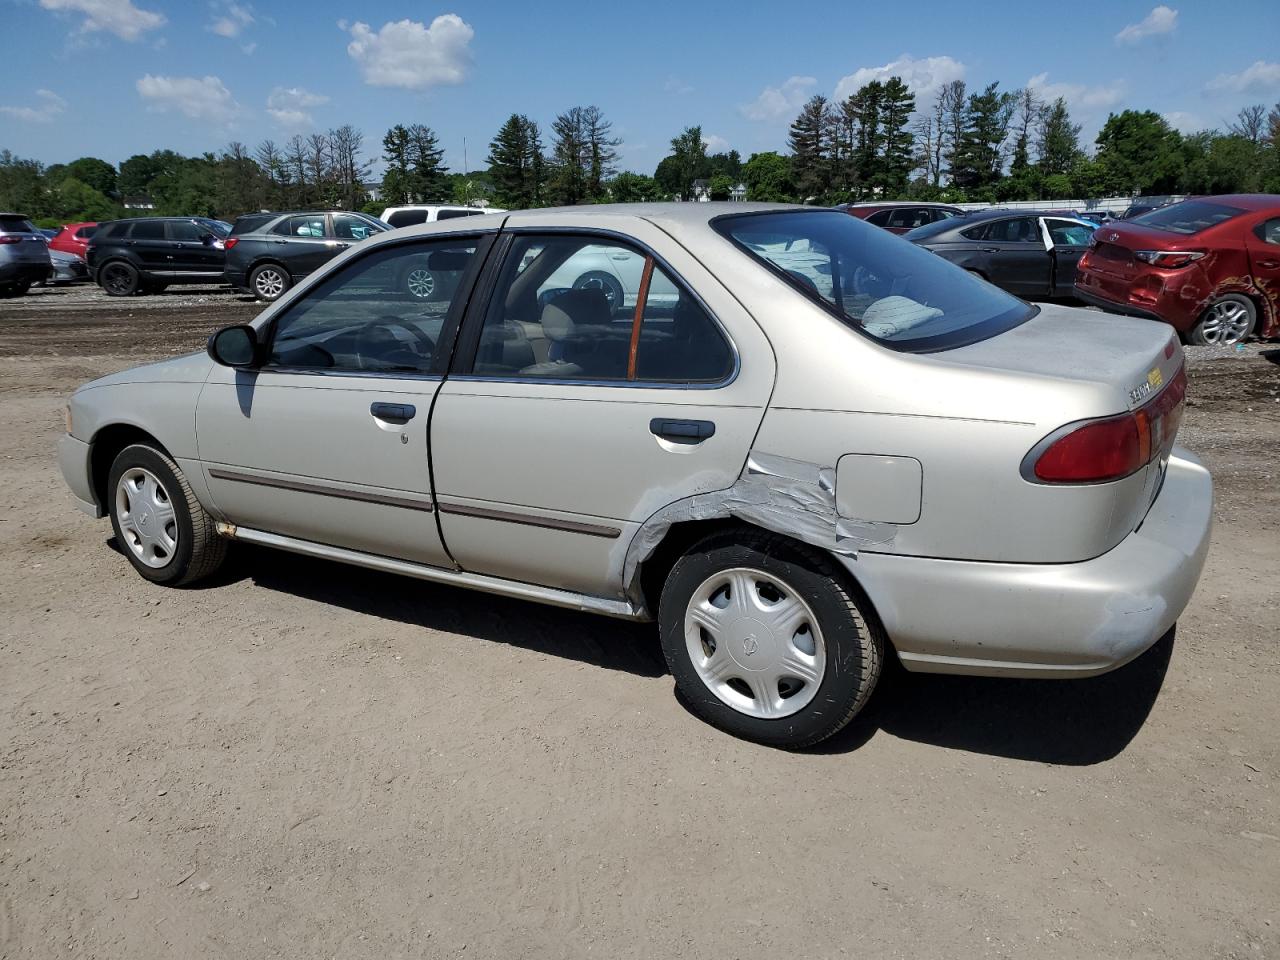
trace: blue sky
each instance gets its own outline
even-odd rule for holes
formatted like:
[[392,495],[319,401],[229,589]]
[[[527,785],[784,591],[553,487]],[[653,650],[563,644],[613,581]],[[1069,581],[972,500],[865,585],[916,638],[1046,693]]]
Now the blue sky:
[[526,113],[547,129],[556,113],[576,104],[601,106],[623,140],[622,167],[649,173],[682,127],[700,123],[713,151],[733,147],[743,154],[784,147],[787,125],[808,95],[847,93],[866,80],[898,72],[926,99],[940,82],[963,77],[972,89],[998,79],[1005,90],[1031,84],[1050,97],[1064,95],[1090,140],[1110,111],[1131,107],[1156,109],[1182,130],[1224,126],[1244,104],[1280,102],[1280,0],[1144,2],[885,2],[692,3],[444,2],[161,0],[0,0],[7,38],[5,83],[0,88],[0,147],[50,163],[92,154],[116,163],[132,154],[167,147],[189,154],[218,149],[233,139],[250,144],[350,122],[364,131],[372,154],[390,124],[422,122],[438,131],[450,168],[462,169],[464,137],[470,166],[483,166],[489,140],[510,112]]

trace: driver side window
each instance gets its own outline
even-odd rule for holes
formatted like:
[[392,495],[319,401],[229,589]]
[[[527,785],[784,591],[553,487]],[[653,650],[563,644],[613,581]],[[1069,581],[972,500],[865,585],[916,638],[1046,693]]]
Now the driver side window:
[[464,273],[475,256],[478,242],[476,238],[452,238],[383,248],[350,263],[324,280],[275,320],[267,366],[335,371],[432,373],[436,359],[436,346]]

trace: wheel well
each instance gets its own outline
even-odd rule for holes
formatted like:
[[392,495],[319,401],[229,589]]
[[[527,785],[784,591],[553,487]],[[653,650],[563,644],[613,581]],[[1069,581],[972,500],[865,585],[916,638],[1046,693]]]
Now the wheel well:
[[[694,544],[711,534],[735,530],[747,532],[767,532],[764,528],[733,518],[693,521],[673,524],[652,555],[642,563],[639,571],[641,591],[647,611],[656,619],[662,588],[673,566]],[[857,578],[836,560],[832,560],[832,565],[858,600],[865,618],[879,633],[888,648],[893,648],[893,643],[884,628],[875,605]]]
[[110,499],[108,484],[110,468],[118,454],[125,448],[136,443],[144,443],[168,454],[158,440],[141,428],[127,424],[115,424],[103,428],[96,434],[91,443],[90,462],[92,489],[99,506],[108,510]]

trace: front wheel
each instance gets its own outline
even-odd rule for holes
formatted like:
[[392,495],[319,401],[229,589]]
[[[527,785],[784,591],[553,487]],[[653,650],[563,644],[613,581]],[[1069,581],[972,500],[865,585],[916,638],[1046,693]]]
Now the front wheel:
[[401,292],[411,300],[424,301],[430,301],[437,293],[437,280],[435,276],[425,263],[410,265],[401,273],[398,286]]
[[196,581],[215,572],[225,559],[228,542],[217,534],[215,522],[199,502],[177,464],[163,452],[144,444],[128,446],[116,456],[109,473],[110,516],[117,543],[137,572],[147,580],[164,585],[178,586]]
[[1232,345],[1243,342],[1252,333],[1256,320],[1256,308],[1252,300],[1240,294],[1228,294],[1219,298],[1206,309],[1188,335],[1189,343],[1200,345]]
[[691,709],[706,721],[742,738],[793,750],[820,742],[843,728],[865,704],[878,680],[885,645],[832,560],[820,551],[779,535],[761,532],[724,532],[705,538],[675,564],[663,588],[658,610],[663,651],[677,685]]

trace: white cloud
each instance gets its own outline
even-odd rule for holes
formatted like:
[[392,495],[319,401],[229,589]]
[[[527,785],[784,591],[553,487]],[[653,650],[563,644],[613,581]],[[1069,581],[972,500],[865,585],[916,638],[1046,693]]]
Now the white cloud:
[[679,96],[685,96],[694,92],[694,87],[676,75],[669,75],[663,85],[663,90],[667,93]]
[[1207,88],[1215,92],[1238,93],[1265,93],[1280,88],[1280,64],[1258,60],[1238,74],[1220,74],[1207,84]]
[[1063,99],[1073,108],[1080,110],[1088,110],[1113,106],[1120,102],[1124,95],[1125,89],[1124,81],[1120,80],[1110,85],[1101,85],[1091,86],[1061,82],[1050,83],[1047,72],[1032,76],[1026,83],[1027,88],[1033,89],[1039,98],[1050,103],[1059,98]]
[[240,107],[222,81],[217,76],[206,76],[202,78],[157,76],[148,74],[136,81],[136,90],[149,104],[149,109],[159,112],[178,111],[190,118],[224,124],[228,123],[238,115]]
[[347,48],[348,53],[360,66],[366,83],[373,86],[397,87],[419,90],[438,85],[462,83],[471,60],[469,45],[474,36],[474,29],[454,13],[434,18],[429,28],[422,23],[406,19],[387,23],[376,33],[363,21],[348,25],[345,21],[339,21],[339,28],[349,32],[352,38]]
[[307,109],[330,102],[328,96],[312,92],[300,87],[287,88],[276,86],[269,95],[266,104],[267,112],[282,126],[289,129],[308,127],[312,122],[312,118]]
[[853,73],[842,78],[836,85],[834,96],[835,101],[842,101],[866,84],[876,80],[883,82],[894,76],[900,77],[916,96],[917,108],[923,109],[941,87],[949,82],[965,79],[966,65],[948,56],[931,57],[918,59],[904,53],[897,59],[882,66],[861,68]]
[[220,36],[228,38],[236,38],[249,26],[255,22],[255,17],[251,7],[229,0],[225,3],[218,3],[214,4],[215,18],[208,26],[208,30]]
[[1203,130],[1205,126],[1196,114],[1183,111],[1171,111],[1163,114],[1165,121],[1172,127],[1182,133],[1194,133]]
[[55,93],[47,89],[37,89],[36,94],[37,103],[33,106],[12,106],[8,105],[0,106],[0,113],[23,121],[37,123],[50,123],[59,115],[64,112],[67,102]]
[[1177,26],[1178,11],[1165,5],[1158,5],[1141,21],[1126,26],[1114,36],[1115,42],[1121,44],[1135,44],[1148,37],[1172,34]]
[[758,121],[776,121],[798,110],[810,96],[812,89],[817,83],[816,78],[809,76],[792,76],[779,87],[766,87],[753,102],[739,106],[739,112],[748,119]]
[[53,11],[79,12],[85,17],[78,31],[82,33],[89,33],[103,31],[111,33],[124,40],[135,41],[144,33],[159,28],[167,21],[162,14],[138,8],[129,0],[39,0],[42,8]]
[[708,154],[726,153],[731,149],[729,141],[724,137],[714,134],[705,134],[702,139],[704,145]]

